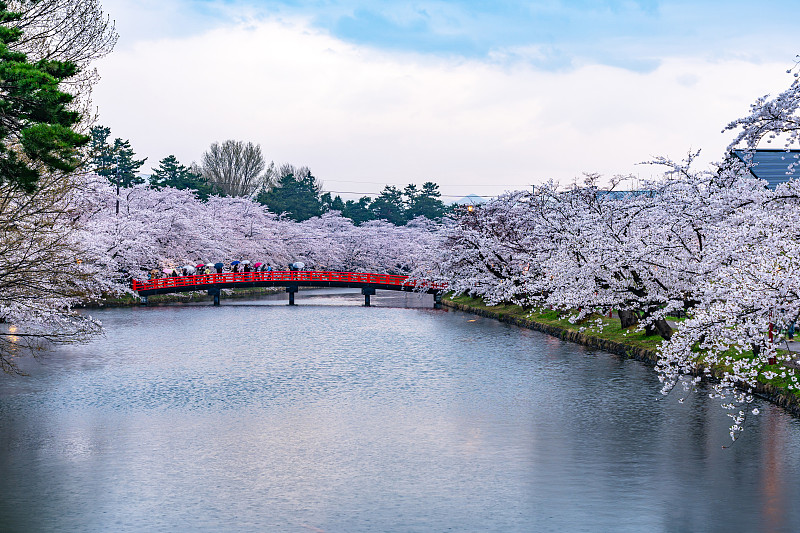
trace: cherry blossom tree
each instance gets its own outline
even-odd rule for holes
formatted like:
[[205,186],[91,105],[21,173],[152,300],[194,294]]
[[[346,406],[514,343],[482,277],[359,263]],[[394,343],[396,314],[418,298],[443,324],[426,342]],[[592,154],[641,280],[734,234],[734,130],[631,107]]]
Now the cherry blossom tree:
[[213,196],[203,203],[189,191],[167,187],[157,190],[142,186],[128,188],[121,192],[119,215],[113,208],[116,197],[112,186],[98,179],[93,181],[91,192],[84,197],[83,217],[93,244],[117,290],[127,290],[130,278],[144,279],[151,269],[177,268],[187,263],[244,260],[264,262],[280,269],[295,261],[303,261],[309,268],[320,269],[408,273],[421,261],[420,256],[433,254],[439,247],[436,235],[440,225],[421,218],[401,228],[378,220],[357,226],[335,211],[300,223],[270,213],[265,206],[246,198]]
[[36,192],[29,193],[12,184],[0,184],[0,328],[0,369],[6,372],[18,372],[17,358],[27,353],[35,353],[54,343],[80,342],[99,331],[100,324],[88,316],[74,312],[75,305],[98,298],[107,287],[99,265],[100,259],[90,244],[80,219],[80,197],[85,192],[81,182],[83,175],[75,174],[67,178],[59,174],[43,173]]
[[[760,383],[770,383],[797,390],[796,361],[777,349],[800,314],[798,275],[800,255],[800,186],[794,181],[770,190],[749,172],[749,163],[737,163],[728,156],[708,170],[694,170],[696,153],[679,162],[663,158],[652,161],[665,167],[664,177],[645,184],[644,190],[632,193],[615,190],[621,178],[612,178],[610,187],[601,187],[599,176],[592,175],[566,189],[547,183],[534,193],[518,191],[505,194],[473,210],[456,214],[455,223],[444,230],[445,251],[431,263],[431,279],[448,282],[455,292],[481,296],[490,304],[509,302],[527,306],[550,306],[582,320],[594,312],[617,311],[624,326],[638,326],[663,337],[658,368],[666,394],[680,384],[690,391],[701,373],[715,371],[720,378],[713,391],[732,412],[732,438],[740,431],[753,390]],[[795,70],[790,88],[776,96],[757,99],[748,116],[730,123],[726,129],[738,132],[728,151],[741,146],[752,151],[761,143],[780,139],[787,150],[800,142],[800,87]],[[675,332],[665,318],[679,311],[689,317]],[[797,159],[786,156],[787,171]]]
[[81,208],[88,184],[86,175],[76,170],[81,162],[77,149],[89,139],[76,132],[89,126],[91,85],[97,80],[90,63],[112,50],[117,35],[95,0],[2,1],[3,67],[3,171],[0,180],[0,325],[0,370],[17,372],[16,358],[23,353],[38,351],[53,342],[77,342],[99,331],[99,324],[86,315],[74,312],[75,305],[98,297],[107,287],[91,238],[84,229]]
[[[716,226],[713,238],[712,262],[703,277],[697,280],[700,299],[693,313],[671,340],[662,347],[658,369],[667,393],[680,383],[689,391],[697,378],[693,375],[714,368],[721,378],[713,387],[732,417],[731,437],[735,438],[742,429],[747,413],[746,404],[752,400],[752,392],[759,383],[775,384],[797,392],[796,361],[792,361],[792,353],[777,351],[799,314],[797,281],[800,253],[796,228],[800,214],[800,188],[795,180],[769,191],[763,182],[748,194],[735,194],[727,200],[736,208],[728,218]],[[739,130],[728,150],[740,147],[752,152],[763,142],[781,141],[787,151],[798,144],[800,129],[798,111],[800,88],[796,68],[789,70],[795,76],[790,87],[775,97],[764,96],[756,100],[747,116],[730,123],[725,130]],[[732,174],[742,181],[753,180],[749,172],[750,159],[746,157],[744,165],[722,164],[720,174]],[[786,157],[787,171],[796,164],[796,158]]]
[[[444,229],[444,251],[429,265],[422,267],[431,273],[426,276],[432,281],[445,283],[457,293],[464,293],[485,298],[491,304],[510,302],[526,305],[535,305],[542,302],[546,292],[542,286],[543,263],[554,246],[552,241],[558,237],[544,230],[544,226],[538,224],[543,206],[536,204],[544,195],[535,196],[528,192],[518,191],[504,194],[489,202],[472,210],[464,209],[456,213],[454,223]],[[424,277],[425,272],[420,272],[420,276]]]

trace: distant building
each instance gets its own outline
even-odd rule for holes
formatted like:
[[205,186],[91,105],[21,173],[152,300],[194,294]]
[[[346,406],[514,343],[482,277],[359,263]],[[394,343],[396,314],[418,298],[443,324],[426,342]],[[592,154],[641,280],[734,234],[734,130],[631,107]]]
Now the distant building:
[[[773,189],[779,184],[794,179],[800,178],[800,150],[768,149],[757,149],[751,152],[744,150],[733,150],[733,156],[747,164],[751,162],[746,160],[748,153],[752,154],[752,166],[748,169],[752,175],[767,182],[768,188]],[[789,169],[791,164],[795,164],[793,168]]]

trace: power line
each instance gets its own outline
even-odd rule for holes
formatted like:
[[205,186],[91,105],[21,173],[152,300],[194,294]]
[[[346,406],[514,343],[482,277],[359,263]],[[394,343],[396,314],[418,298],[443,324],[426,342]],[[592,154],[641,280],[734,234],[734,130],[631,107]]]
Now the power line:
[[[323,191],[323,192],[339,194],[350,194],[366,196],[375,195],[380,195],[380,193],[370,192],[343,191]],[[461,194],[457,195],[447,194],[440,194],[441,197],[464,198],[463,197],[469,196],[469,194]]]
[[[409,184],[399,183],[373,182],[367,181],[347,180],[325,179],[319,179],[324,183],[330,182],[343,183],[352,183],[376,185],[395,186],[404,186]],[[476,185],[470,185],[470,187],[485,187],[508,188],[519,188],[525,186],[519,185],[506,185],[484,184],[480,184]],[[461,187],[462,185],[435,184],[440,187]]]

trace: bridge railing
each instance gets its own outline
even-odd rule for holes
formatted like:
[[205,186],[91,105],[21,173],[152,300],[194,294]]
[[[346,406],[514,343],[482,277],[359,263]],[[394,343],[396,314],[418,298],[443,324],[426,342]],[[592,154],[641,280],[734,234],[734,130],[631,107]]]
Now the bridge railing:
[[263,282],[335,282],[413,287],[416,283],[409,281],[409,276],[367,273],[315,271],[272,271],[268,272],[245,272],[169,277],[159,278],[142,282],[133,279],[132,286],[134,291],[141,291],[220,284]]

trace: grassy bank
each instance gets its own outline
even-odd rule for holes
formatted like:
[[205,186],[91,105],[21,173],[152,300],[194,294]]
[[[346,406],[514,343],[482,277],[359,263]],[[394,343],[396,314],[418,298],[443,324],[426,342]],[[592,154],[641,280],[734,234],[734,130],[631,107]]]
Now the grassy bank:
[[[633,331],[635,328],[623,329],[617,319],[595,315],[579,323],[570,323],[567,318],[561,318],[562,312],[551,310],[527,309],[516,305],[506,304],[491,306],[484,303],[482,299],[463,296],[453,297],[449,295],[443,299],[446,306],[485,316],[531,329],[538,330],[563,339],[598,348],[617,354],[653,363],[656,361],[656,350],[661,341],[660,336],[647,336],[642,332]],[[599,318],[603,323],[602,331],[593,326]]]
[[[593,316],[581,323],[573,324],[558,311],[523,308],[515,305],[503,304],[495,306],[488,306],[479,298],[447,295],[442,301],[446,306],[546,333],[556,337],[652,364],[657,361],[657,349],[662,341],[661,336],[647,336],[642,332],[635,331],[635,327],[625,329],[620,326],[619,320],[613,318]],[[785,387],[789,379],[778,379],[768,383],[762,381],[755,392],[760,396],[800,416],[800,394]],[[603,329],[591,327],[598,318],[602,320],[604,325]]]

